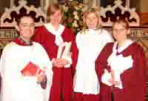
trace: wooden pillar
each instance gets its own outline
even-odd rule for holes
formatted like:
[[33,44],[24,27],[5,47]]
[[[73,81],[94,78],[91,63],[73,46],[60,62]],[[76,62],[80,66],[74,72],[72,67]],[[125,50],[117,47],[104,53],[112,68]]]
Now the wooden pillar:
[[0,17],[3,12],[4,12],[5,8],[9,8],[10,6],[10,1],[12,0],[0,0]]

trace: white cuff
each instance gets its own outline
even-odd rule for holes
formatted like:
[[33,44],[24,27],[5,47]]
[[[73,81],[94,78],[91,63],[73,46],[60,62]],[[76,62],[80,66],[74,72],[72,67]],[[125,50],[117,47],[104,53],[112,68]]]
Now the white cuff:
[[123,88],[122,83],[120,76],[121,73],[117,71],[115,71],[115,81],[118,81],[119,83],[119,85],[115,85],[115,87],[122,89]]
[[109,81],[110,78],[111,80],[111,73],[109,73],[105,68],[104,73],[105,74],[103,74],[101,79],[102,83],[103,83],[109,86],[113,86],[112,85]]
[[70,67],[72,63],[72,61],[71,57],[65,57],[64,60],[65,58],[68,62],[68,64],[63,67],[67,68],[71,68]]

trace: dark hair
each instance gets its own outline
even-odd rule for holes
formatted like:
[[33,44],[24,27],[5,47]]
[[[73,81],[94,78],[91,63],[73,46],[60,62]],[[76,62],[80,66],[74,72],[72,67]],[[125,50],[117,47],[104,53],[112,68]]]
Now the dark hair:
[[131,28],[130,27],[128,21],[124,19],[118,19],[120,20],[116,20],[113,25],[113,28],[115,24],[121,24],[122,22],[123,27],[125,27],[127,29]]
[[28,14],[24,15],[18,16],[20,17],[16,20],[17,24],[18,25],[19,25],[22,18],[24,17],[28,17],[32,19],[33,19],[34,22],[34,18],[30,15],[26,15]]

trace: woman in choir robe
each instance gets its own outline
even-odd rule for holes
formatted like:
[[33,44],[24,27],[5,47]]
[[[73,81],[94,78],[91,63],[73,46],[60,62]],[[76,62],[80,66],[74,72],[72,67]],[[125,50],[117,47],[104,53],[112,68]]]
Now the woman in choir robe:
[[[18,22],[19,37],[17,38],[13,41],[7,44],[6,46],[3,50],[0,62],[0,73],[2,77],[2,86],[1,90],[0,101],[48,101],[49,97],[49,91],[51,87],[52,79],[52,67],[51,62],[46,52],[42,46],[38,43],[31,41],[31,38],[34,33],[34,21],[31,16],[27,15],[25,15],[19,18],[21,19]],[[47,86],[43,89],[41,85],[41,84],[46,77],[47,82]]]
[[50,22],[45,24],[37,29],[34,38],[34,40],[42,44],[43,46],[46,50],[48,54],[48,55],[52,61],[53,77],[53,79],[50,96],[50,101],[61,101],[61,98],[63,98],[63,101],[71,101],[72,97],[72,79],[71,64],[72,62],[71,57],[69,52],[69,56],[66,57],[68,58],[59,57],[58,52],[59,54],[59,48],[67,42],[72,44],[74,39],[74,35],[72,31],[67,27],[61,24],[62,16],[62,10],[58,4],[52,4],[54,5],[49,5],[48,12],[48,17],[50,21]]
[[74,82],[73,80],[74,97],[74,101],[99,101],[100,85],[95,69],[95,61],[97,57],[98,56],[105,45],[106,43],[110,42],[114,41],[113,40],[110,34],[105,30],[99,27],[100,23],[99,12],[97,8],[90,8],[89,10],[84,13],[84,22],[88,28],[83,30],[77,34],[75,44],[72,46],[73,48],[72,56],[73,60]]
[[113,100],[114,101],[145,101],[146,81],[145,82],[146,70],[146,66],[144,52],[141,46],[136,43],[132,40],[127,37],[127,36],[130,32],[129,26],[127,21],[123,20],[118,20],[114,23],[113,28],[113,35],[116,40],[116,42],[112,43],[108,43],[104,48],[100,54],[96,62],[96,70],[98,74],[99,79],[101,82],[101,101],[111,101],[111,95]]

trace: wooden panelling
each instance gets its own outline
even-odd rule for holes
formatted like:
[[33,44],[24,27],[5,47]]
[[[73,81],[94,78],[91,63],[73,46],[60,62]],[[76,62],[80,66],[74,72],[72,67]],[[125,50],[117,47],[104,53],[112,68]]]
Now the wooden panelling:
[[141,26],[148,26],[148,12],[143,12],[139,13],[141,21]]

